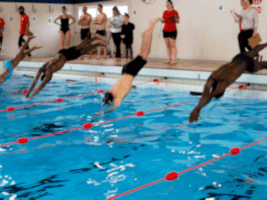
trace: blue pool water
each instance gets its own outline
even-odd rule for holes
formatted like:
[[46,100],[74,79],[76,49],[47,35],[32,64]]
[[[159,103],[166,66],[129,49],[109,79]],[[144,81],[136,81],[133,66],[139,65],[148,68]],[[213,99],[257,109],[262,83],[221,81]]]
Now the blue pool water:
[[[80,130],[65,134],[32,141],[24,145],[14,145],[0,148],[0,199],[54,200],[101,200],[162,178],[169,172],[175,171],[179,172],[186,169],[229,152],[231,148],[243,146],[266,137],[267,119],[267,102],[263,100],[257,100],[226,98],[219,100],[213,101],[201,111],[200,122],[189,126],[188,118],[197,101],[192,102],[151,113],[141,117],[135,117],[95,127],[90,130]],[[163,200],[202,200],[212,198],[218,200],[267,200],[267,141],[259,144],[241,152],[238,156],[225,158],[180,176],[178,180],[171,182],[166,181],[145,189],[120,198],[122,200],[140,200],[144,199]],[[59,104],[52,104],[21,110],[17,110],[11,113],[0,113],[0,144],[15,141],[21,137],[33,137],[79,127],[92,121],[94,115],[101,107],[101,99],[98,95],[63,102]],[[111,86],[103,83],[81,82],[61,86],[44,90],[34,99],[30,101],[24,101],[21,95],[8,95],[12,92],[27,89],[30,85],[33,79],[23,77],[19,77],[3,84],[0,89],[1,109],[11,106],[20,106],[95,92],[95,90],[108,90]],[[156,89],[137,88],[130,93],[118,110],[93,120],[97,122],[104,121],[152,109],[196,98],[184,92],[168,91]],[[53,80],[50,85],[63,82],[63,80]]]

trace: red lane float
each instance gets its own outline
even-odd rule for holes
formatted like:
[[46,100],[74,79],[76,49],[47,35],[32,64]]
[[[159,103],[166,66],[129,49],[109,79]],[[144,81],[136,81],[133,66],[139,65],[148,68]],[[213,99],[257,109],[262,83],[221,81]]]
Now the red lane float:
[[[196,99],[194,99],[178,103],[163,107],[151,110],[145,112],[141,111],[131,115],[126,116],[109,120],[102,122],[91,124],[92,123],[86,124],[85,124],[81,127],[76,128],[64,131],[53,133],[36,137],[27,139],[29,140],[29,141],[38,139],[52,136],[56,135],[70,132],[82,129],[88,129],[93,127],[94,126],[98,126],[100,125],[109,123],[125,119],[138,116],[138,113],[139,113],[140,116],[144,115],[144,114],[153,112],[161,110],[183,104],[194,101],[200,99],[198,98]],[[9,142],[11,143],[0,144],[0,146],[6,146],[18,143],[16,142]]]
[[250,144],[244,147],[240,148],[237,147],[230,150],[230,153],[224,155],[219,157],[205,162],[190,168],[185,170],[178,173],[176,172],[172,172],[167,174],[164,179],[160,179],[159,181],[156,181],[134,189],[128,191],[117,195],[113,197],[106,199],[108,200],[112,200],[126,195],[137,191],[153,185],[157,184],[166,180],[168,181],[172,181],[177,179],[180,175],[194,170],[198,168],[202,167],[218,160],[222,159],[231,155],[234,156],[238,155],[241,151],[242,150],[246,149],[259,143],[267,140],[267,137],[265,138]]

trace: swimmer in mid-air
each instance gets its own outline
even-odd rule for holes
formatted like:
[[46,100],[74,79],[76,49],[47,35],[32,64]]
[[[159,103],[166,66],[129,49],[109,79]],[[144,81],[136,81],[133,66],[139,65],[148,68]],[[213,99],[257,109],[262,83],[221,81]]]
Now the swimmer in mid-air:
[[29,49],[26,50],[30,41],[36,37],[34,36],[28,36],[28,39],[24,44],[20,50],[20,51],[17,55],[13,60],[9,60],[5,62],[4,69],[0,74],[0,84],[4,82],[10,78],[14,69],[18,66],[19,62],[25,58],[28,54],[37,49],[41,48],[43,47],[35,46],[33,48]]
[[229,86],[237,79],[246,71],[251,73],[256,72],[263,69],[267,69],[267,62],[258,62],[258,56],[259,58],[258,52],[267,47],[267,43],[260,45],[258,45],[253,49],[251,51],[240,54],[233,58],[232,62],[225,65],[219,68],[218,70],[214,71],[208,79],[204,87],[203,95],[195,109],[191,113],[189,121],[192,123],[198,121],[200,112],[203,107],[210,102],[213,97],[218,99],[222,97],[227,87]]
[[[73,60],[76,59],[97,47],[101,45],[105,45],[105,42],[99,39],[101,38],[97,37],[94,37],[94,38],[82,42],[80,45],[72,47],[68,49],[66,49],[60,50],[54,59],[44,64],[39,70],[31,86],[26,95],[26,98],[32,99],[35,95],[39,93],[52,78],[53,73],[61,69],[67,61]],[[36,91],[32,94],[30,98],[29,97],[29,96],[31,92],[34,88],[38,81],[38,80],[42,73],[43,73],[42,77],[41,78],[42,82],[41,84]],[[96,44],[91,44],[91,43],[97,39]]]
[[151,49],[151,47],[153,31],[155,24],[160,21],[160,18],[152,20],[149,23],[149,29],[143,32],[142,35],[143,39],[142,41],[141,50],[138,56],[133,60],[124,66],[122,72],[122,76],[119,80],[113,87],[113,88],[104,94],[103,102],[110,105],[112,107],[106,112],[110,112],[116,109],[120,106],[123,99],[127,96],[130,91],[132,87],[132,83],[135,77],[138,73],[145,65],[148,62],[146,61]]

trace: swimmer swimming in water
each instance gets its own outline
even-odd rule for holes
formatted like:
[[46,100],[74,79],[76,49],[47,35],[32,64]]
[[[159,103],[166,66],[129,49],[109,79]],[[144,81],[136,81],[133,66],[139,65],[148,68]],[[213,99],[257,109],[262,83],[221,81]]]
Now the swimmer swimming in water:
[[[97,47],[101,45],[105,45],[105,42],[99,39],[101,38],[97,37],[94,37],[94,38],[82,42],[80,45],[72,47],[68,49],[64,49],[59,51],[56,57],[52,60],[44,64],[39,70],[31,86],[26,95],[26,98],[32,99],[35,95],[39,93],[52,78],[53,73],[61,69],[67,61],[76,59]],[[36,91],[32,94],[30,98],[29,97],[29,96],[31,92],[34,88],[37,83],[39,78],[42,74],[43,74],[41,78],[42,82],[41,84]],[[97,39],[96,43],[97,42],[96,44],[90,44]]]
[[106,104],[110,105],[112,107],[107,111],[110,112],[120,107],[122,101],[128,94],[131,90],[132,86],[132,83],[135,77],[138,73],[145,65],[147,62],[147,58],[150,52],[154,27],[156,23],[160,21],[160,18],[152,20],[149,23],[149,29],[143,32],[142,36],[143,38],[141,48],[141,50],[138,56],[133,60],[124,66],[122,72],[122,76],[117,83],[113,86],[111,90],[110,90],[104,94],[103,102]]
[[267,43],[260,45],[258,45],[253,49],[251,51],[240,54],[233,58],[232,62],[225,65],[219,68],[218,70],[214,71],[208,79],[204,87],[203,95],[195,109],[191,113],[189,121],[192,123],[198,121],[200,112],[203,107],[210,102],[213,97],[218,99],[222,97],[227,87],[229,86],[237,79],[246,71],[251,73],[256,72],[263,69],[267,69],[267,62],[258,62],[259,57],[258,52],[267,47]]
[[9,60],[5,62],[4,69],[0,74],[0,84],[4,82],[10,78],[14,69],[18,66],[19,62],[25,58],[29,53],[37,49],[39,49],[43,47],[35,46],[33,48],[26,50],[27,47],[30,41],[36,37],[34,36],[28,36],[28,39],[24,44],[20,50],[20,51],[17,55],[13,60]]

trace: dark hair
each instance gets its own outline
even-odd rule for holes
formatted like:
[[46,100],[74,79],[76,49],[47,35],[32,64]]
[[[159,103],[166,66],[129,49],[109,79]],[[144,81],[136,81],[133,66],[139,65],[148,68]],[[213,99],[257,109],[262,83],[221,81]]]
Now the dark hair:
[[103,8],[103,5],[102,4],[98,4],[99,7]]
[[65,6],[61,6],[63,7],[61,8],[66,10],[66,7]]
[[125,13],[124,17],[125,16],[127,17],[130,18],[129,14]]
[[19,10],[21,9],[25,10],[23,6],[21,6],[17,9]]
[[106,104],[111,104],[112,103],[114,99],[113,95],[109,92],[107,92],[104,94],[103,103]]
[[[174,6],[172,1],[171,0],[167,0],[167,2],[168,2],[172,5],[172,9],[174,9]],[[252,1],[254,0],[250,0]]]
[[115,5],[113,8],[113,12],[114,11],[118,12],[116,13],[119,14],[120,17],[121,14],[119,10]]
[[253,4],[253,0],[249,0],[250,4],[252,5]]

